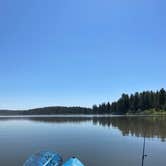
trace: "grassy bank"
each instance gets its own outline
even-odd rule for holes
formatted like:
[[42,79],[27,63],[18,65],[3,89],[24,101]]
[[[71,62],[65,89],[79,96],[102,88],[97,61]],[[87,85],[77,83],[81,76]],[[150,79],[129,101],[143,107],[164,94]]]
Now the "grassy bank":
[[148,109],[150,110],[140,111],[136,112],[138,113],[132,113],[130,112],[126,114],[128,115],[166,115],[166,111],[164,110]]

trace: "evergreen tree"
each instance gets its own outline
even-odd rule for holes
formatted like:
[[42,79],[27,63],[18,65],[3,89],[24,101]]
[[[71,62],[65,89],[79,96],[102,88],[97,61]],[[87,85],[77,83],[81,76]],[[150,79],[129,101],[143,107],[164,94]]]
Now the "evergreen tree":
[[122,114],[126,114],[127,112],[136,113],[142,111],[151,109],[160,110],[165,110],[166,112],[166,92],[164,89],[160,89],[162,90],[154,92],[152,91],[144,91],[140,93],[136,92],[135,94],[131,94],[129,97],[127,94],[122,94],[122,95],[118,100],[117,102],[113,102],[111,105],[109,102],[106,104],[104,103],[98,106],[98,109],[96,105],[93,109],[94,110],[98,110],[98,113],[105,113]]

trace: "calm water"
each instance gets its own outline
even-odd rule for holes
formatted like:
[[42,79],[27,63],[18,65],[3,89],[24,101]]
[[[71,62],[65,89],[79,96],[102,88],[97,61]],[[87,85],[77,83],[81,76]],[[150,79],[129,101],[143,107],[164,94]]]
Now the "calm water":
[[63,156],[64,160],[74,155],[80,158],[84,162],[86,166],[137,166],[141,166],[141,160],[143,140],[143,136],[146,135],[146,152],[149,156],[145,160],[145,166],[166,166],[166,117],[42,117],[20,118],[8,118],[0,117],[0,165],[5,166],[22,166],[27,157],[36,152],[44,150],[57,151]]

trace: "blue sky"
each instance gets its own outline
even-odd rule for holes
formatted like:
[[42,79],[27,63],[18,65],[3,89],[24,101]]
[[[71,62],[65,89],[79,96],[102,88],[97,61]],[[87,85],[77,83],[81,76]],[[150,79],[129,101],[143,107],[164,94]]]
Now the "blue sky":
[[73,105],[88,106],[106,101],[113,101],[120,97],[123,92],[128,93],[145,90],[156,90],[166,86],[166,79],[165,75],[166,69],[166,12],[165,8],[166,4],[165,0],[125,0],[72,0],[68,1],[62,0],[30,0],[26,1],[18,0],[5,0],[0,2],[0,102],[0,108],[15,109],[20,109],[38,107],[53,105],[64,105],[69,106]]

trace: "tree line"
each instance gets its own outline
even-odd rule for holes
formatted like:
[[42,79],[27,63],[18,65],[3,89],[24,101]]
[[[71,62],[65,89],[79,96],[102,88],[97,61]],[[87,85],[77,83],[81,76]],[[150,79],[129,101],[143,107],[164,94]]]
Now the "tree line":
[[140,93],[136,92],[137,93],[129,95],[127,94],[122,94],[122,95],[117,101],[110,103],[110,102],[99,104],[101,105],[95,105],[91,108],[77,107],[62,107],[64,106],[49,107],[39,108],[27,110],[17,111],[18,110],[13,111],[9,110],[0,110],[0,115],[45,115],[74,114],[121,114],[132,113],[130,114],[140,113],[143,111],[152,109],[156,111],[161,111],[161,110],[166,112],[166,93],[165,89],[162,88],[161,90],[155,92],[151,91],[145,91]]
[[129,95],[127,94],[122,94],[122,96],[117,101],[110,104],[109,102],[107,103],[103,103],[98,106],[96,105],[93,106],[93,112],[99,114],[107,114],[105,113],[112,114],[119,114],[134,113],[138,113],[147,110],[155,109],[153,110],[158,111],[166,111],[166,93],[165,89],[162,88],[160,91],[152,92],[154,91],[144,91],[140,93],[136,92],[137,93]]

